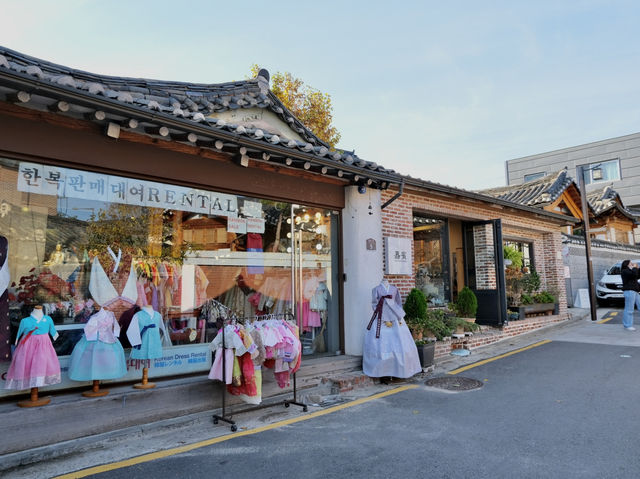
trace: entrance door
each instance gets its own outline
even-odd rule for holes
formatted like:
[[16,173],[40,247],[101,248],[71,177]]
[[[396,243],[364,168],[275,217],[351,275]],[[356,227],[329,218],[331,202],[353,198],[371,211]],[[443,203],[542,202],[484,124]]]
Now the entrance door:
[[463,222],[464,259],[465,269],[465,283],[476,295],[478,303],[476,322],[480,324],[497,325],[502,325],[507,317],[501,223],[500,219],[478,222]]
[[333,354],[340,349],[339,343],[338,274],[337,261],[338,257],[337,238],[337,213],[320,208],[292,204],[291,210],[292,266],[292,296],[294,303],[293,308],[299,328],[304,355],[312,355]]

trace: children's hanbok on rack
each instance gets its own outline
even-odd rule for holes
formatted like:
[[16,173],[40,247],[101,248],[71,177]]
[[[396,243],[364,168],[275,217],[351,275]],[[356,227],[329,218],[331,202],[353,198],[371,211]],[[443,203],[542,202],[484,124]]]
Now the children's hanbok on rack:
[[17,346],[14,353],[11,364],[7,372],[5,388],[21,390],[60,383],[61,379],[60,365],[49,335],[55,340],[58,336],[51,317],[34,311],[31,315],[21,320],[16,340]]
[[372,305],[374,313],[365,332],[363,352],[363,372],[369,377],[387,377],[408,378],[422,371],[416,345],[406,324],[403,319],[405,315],[397,288],[384,281],[372,290]]
[[161,334],[165,336],[167,335],[161,315],[147,306],[145,306],[134,315],[127,330],[127,337],[132,347],[130,357],[133,359],[153,359],[162,357],[163,353],[163,344]]
[[120,327],[115,318],[114,313],[105,309],[103,309],[91,316],[84,328],[84,335],[75,346],[71,355],[69,367],[69,376],[72,380],[79,381],[115,379],[122,377],[127,374],[127,369],[124,351],[118,339],[120,332]]

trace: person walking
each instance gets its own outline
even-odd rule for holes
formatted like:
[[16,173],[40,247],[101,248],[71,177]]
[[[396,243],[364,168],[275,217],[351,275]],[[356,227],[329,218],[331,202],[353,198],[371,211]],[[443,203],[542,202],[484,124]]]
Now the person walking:
[[634,308],[636,305],[640,311],[640,285],[637,280],[640,276],[640,270],[637,264],[627,259],[622,262],[621,269],[622,287],[625,301],[625,305],[623,315],[623,325],[626,331],[635,331],[636,327],[633,327],[633,318]]

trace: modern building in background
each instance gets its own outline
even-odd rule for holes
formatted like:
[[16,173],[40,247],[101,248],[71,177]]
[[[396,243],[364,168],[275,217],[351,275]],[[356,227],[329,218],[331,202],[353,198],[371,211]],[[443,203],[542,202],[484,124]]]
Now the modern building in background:
[[609,185],[619,194],[625,206],[632,209],[640,210],[640,132],[628,135],[599,141],[528,156],[507,161],[505,167],[506,181],[507,185],[517,185],[537,179],[567,167],[570,176],[577,178],[577,166],[585,166],[585,182],[588,192],[594,189]]

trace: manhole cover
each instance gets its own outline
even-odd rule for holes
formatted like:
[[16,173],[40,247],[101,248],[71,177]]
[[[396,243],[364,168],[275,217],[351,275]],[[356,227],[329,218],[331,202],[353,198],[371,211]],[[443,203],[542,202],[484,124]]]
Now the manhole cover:
[[474,379],[462,377],[441,377],[429,379],[424,383],[428,386],[453,391],[465,391],[479,388],[483,386],[482,382]]

